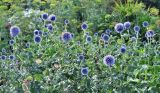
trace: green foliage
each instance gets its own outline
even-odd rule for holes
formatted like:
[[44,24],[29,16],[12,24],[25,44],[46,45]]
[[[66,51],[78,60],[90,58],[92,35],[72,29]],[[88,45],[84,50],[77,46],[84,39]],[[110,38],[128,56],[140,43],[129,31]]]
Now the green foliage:
[[[6,48],[6,53],[0,52],[0,56],[5,55],[7,56],[7,60],[0,60],[0,93],[41,93],[90,93],[94,92],[99,93],[130,93],[134,92],[151,93],[158,93],[160,90],[160,59],[159,55],[160,45],[159,41],[160,29],[160,18],[158,14],[159,12],[156,8],[152,7],[146,9],[147,6],[141,2],[130,0],[125,0],[125,2],[110,0],[0,0],[0,11],[1,9],[0,18],[1,18],[0,25],[0,50]],[[44,21],[39,16],[44,13],[55,14],[58,19],[54,22],[51,23],[55,29],[47,35],[41,35],[42,41],[38,45],[34,41],[34,36],[33,31],[37,29],[42,31],[44,33],[49,31],[45,26],[50,21]],[[121,34],[116,33],[114,27],[116,23],[121,22],[123,23],[129,20],[132,24],[130,29],[125,31]],[[112,67],[106,66],[103,62],[103,57],[106,55],[113,55],[115,58],[115,63]],[[74,34],[73,39],[67,43],[62,42],[60,37],[65,30]],[[19,35],[14,38],[10,37],[9,28],[14,25],[20,27],[21,31]],[[131,40],[131,37],[135,35],[133,28],[136,24],[141,27],[141,31],[138,36],[135,42]],[[105,33],[105,29],[111,29],[111,33],[108,42],[104,42],[101,37],[101,33]],[[145,38],[145,32],[151,29],[154,30],[156,34],[153,38]],[[89,67],[89,74],[86,76],[81,75],[81,67]],[[85,32],[87,31],[92,38],[92,43],[87,43],[86,40]],[[85,61],[80,62],[78,58],[78,54],[84,54],[85,58]],[[81,25],[83,22],[87,23],[88,27],[85,31],[81,30]],[[125,44],[127,49],[125,53],[121,53],[120,49],[123,44]],[[9,60],[9,55],[12,54],[16,56],[16,60],[13,61]],[[11,48],[8,42],[10,39],[14,39],[15,43]],[[147,28],[141,26],[144,21],[148,21],[149,25]],[[64,22],[65,18],[69,20],[69,24],[65,25]],[[31,44],[29,48],[24,45],[27,43]],[[98,32],[98,36],[94,36],[94,32]],[[80,40],[80,44],[76,43]]]

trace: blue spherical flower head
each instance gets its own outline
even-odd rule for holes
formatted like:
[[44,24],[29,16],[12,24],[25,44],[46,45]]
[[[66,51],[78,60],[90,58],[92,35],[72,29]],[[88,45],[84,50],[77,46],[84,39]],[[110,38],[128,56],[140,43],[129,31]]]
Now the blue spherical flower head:
[[104,34],[102,38],[103,41],[107,42],[109,39],[109,35],[105,34]]
[[126,47],[122,46],[120,50],[121,53],[125,53],[126,51]]
[[43,20],[47,20],[48,18],[48,14],[47,13],[43,13],[42,15],[41,13],[41,17]]
[[53,31],[53,25],[52,24],[48,24],[47,27],[47,28],[49,31]]
[[94,32],[94,36],[98,36],[98,35],[97,31],[95,34]]
[[85,30],[89,27],[88,26],[84,21],[81,26],[82,31],[83,30]]
[[9,45],[13,45],[15,43],[13,39],[11,40],[9,40]]
[[144,21],[142,24],[143,28],[144,27],[150,26],[149,25],[148,21]]
[[39,35],[39,31],[38,30],[34,30],[34,35]]
[[1,60],[6,60],[7,57],[4,55],[2,55],[1,58]]
[[41,37],[37,35],[37,36],[34,37],[34,42],[36,43],[40,43],[42,39],[41,38]]
[[80,54],[78,57],[79,62],[80,61],[84,61],[85,58],[83,54]]
[[114,28],[116,29],[114,30],[118,33],[122,33],[124,30],[124,25],[121,23],[117,23]]
[[15,56],[14,55],[10,55],[9,58],[9,59],[13,61],[14,59],[15,61]]
[[64,23],[66,26],[69,22],[69,20],[65,19],[64,22]]
[[131,25],[131,23],[129,22],[125,22],[124,24],[124,28],[127,29],[129,29]]
[[16,37],[20,32],[20,28],[17,26],[12,26],[10,29],[10,33],[11,37]]
[[84,75],[88,75],[88,71],[89,73],[88,68],[89,67],[84,67],[82,68],[81,69],[81,74]]
[[105,32],[105,33],[109,35],[111,32],[111,30],[110,29],[106,29]]
[[87,36],[86,38],[86,42],[89,43],[93,42],[92,41],[92,37],[91,36]]
[[61,36],[61,38],[63,42],[67,42],[71,40],[72,38],[72,34],[69,32],[63,32]]
[[131,38],[132,43],[133,42],[136,41],[136,37],[134,36],[132,37]]
[[154,31],[152,30],[148,30],[150,31],[147,31],[145,35],[147,38],[152,37],[155,35]]
[[49,21],[55,22],[56,20],[56,16],[53,14],[52,13],[49,17]]
[[135,32],[139,32],[140,31],[140,27],[138,26],[134,26],[134,30]]
[[106,55],[103,60],[103,62],[106,66],[107,65],[111,67],[115,62],[115,60],[114,56],[110,55]]

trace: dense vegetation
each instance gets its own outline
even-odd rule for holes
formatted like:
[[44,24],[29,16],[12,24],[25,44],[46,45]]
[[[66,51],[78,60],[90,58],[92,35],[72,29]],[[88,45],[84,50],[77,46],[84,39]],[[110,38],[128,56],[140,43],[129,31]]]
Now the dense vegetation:
[[0,7],[0,50],[0,93],[65,93],[63,92],[72,93],[90,93],[94,92],[103,93],[120,93],[135,93],[139,92],[146,93],[158,93],[160,90],[160,27],[159,5],[159,0],[114,0],[0,0]]

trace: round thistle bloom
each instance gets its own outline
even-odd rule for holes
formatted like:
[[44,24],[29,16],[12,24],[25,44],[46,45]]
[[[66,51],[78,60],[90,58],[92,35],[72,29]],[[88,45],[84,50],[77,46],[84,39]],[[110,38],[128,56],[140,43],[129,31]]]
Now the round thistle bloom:
[[40,36],[36,35],[34,38],[34,42],[36,43],[40,43],[42,39],[41,38]]
[[85,30],[89,27],[88,26],[84,21],[81,26],[82,31],[83,30]]
[[9,58],[11,60],[15,60],[15,56],[14,55],[10,55]]
[[106,34],[110,34],[111,32],[111,30],[110,29],[106,29],[105,32]]
[[52,22],[56,21],[56,16],[53,14],[52,13],[49,17],[49,21],[54,21]]
[[131,25],[131,23],[129,22],[125,22],[124,24],[124,28],[127,29],[129,29]]
[[136,37],[134,36],[132,37],[131,38],[132,43],[133,42],[136,41]]
[[88,43],[92,42],[92,37],[91,36],[87,36],[86,39],[87,44]]
[[88,75],[88,71],[89,73],[88,68],[89,67],[84,67],[82,68],[81,69],[81,74],[84,75]]
[[147,38],[152,37],[155,35],[154,31],[152,30],[148,30],[150,31],[147,31],[145,35]]
[[48,24],[47,27],[48,30],[51,31],[53,30],[53,25],[52,24]]
[[121,23],[117,23],[114,28],[116,29],[114,30],[118,33],[122,33],[124,30],[124,25]]
[[139,32],[140,31],[140,27],[138,26],[134,26],[134,30],[135,32]]
[[39,35],[39,31],[38,30],[34,30],[34,35]]
[[41,17],[43,20],[47,20],[48,18],[48,14],[46,13],[42,14],[41,13]]
[[107,65],[111,67],[115,62],[115,58],[111,55],[106,55],[103,60],[103,62],[106,66]]
[[148,21],[144,21],[142,24],[143,27],[147,27],[149,25]]
[[67,42],[71,40],[72,38],[72,34],[69,32],[63,32],[61,36],[62,41]]
[[20,32],[20,28],[16,26],[12,26],[10,29],[10,33],[11,37],[16,37]]
[[9,40],[9,45],[13,45],[15,43],[13,39],[11,40]]
[[120,50],[121,53],[125,53],[126,51],[126,47],[122,46]]
[[69,22],[69,20],[65,19],[64,22],[64,23],[66,26]]
[[6,60],[6,56],[4,55],[2,55],[1,58],[1,60]]
[[80,54],[78,57],[79,62],[80,61],[84,61],[85,58],[83,54]]
[[107,42],[109,39],[109,35],[105,34],[104,34],[102,38],[103,41]]

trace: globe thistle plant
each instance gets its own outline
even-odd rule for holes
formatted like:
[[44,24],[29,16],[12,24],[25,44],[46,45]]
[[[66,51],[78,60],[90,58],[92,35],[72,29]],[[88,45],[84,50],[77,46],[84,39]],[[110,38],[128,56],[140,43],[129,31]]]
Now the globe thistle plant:
[[20,32],[20,28],[17,26],[12,26],[10,29],[10,33],[11,37],[16,37]]
[[139,32],[140,30],[140,28],[137,24],[135,27],[134,25],[134,30],[135,32]]
[[114,28],[117,33],[122,33],[124,30],[124,25],[121,23],[117,23]]
[[35,36],[34,37],[34,42],[36,43],[40,43],[42,39],[41,38],[41,37],[37,35]]
[[48,19],[50,21],[55,22],[56,20],[56,16],[53,14],[51,14]]
[[89,73],[88,68],[89,67],[82,67],[81,70],[81,74],[84,75],[88,75],[88,71]]
[[72,38],[72,34],[69,32],[63,32],[61,36],[61,38],[63,42],[67,42],[71,40]]
[[13,61],[14,59],[15,61],[15,56],[14,55],[10,55],[9,58],[9,59]]
[[48,13],[45,13],[41,14],[41,19],[46,20],[48,19]]
[[129,29],[131,27],[131,23],[129,22],[125,22],[124,24],[124,28],[127,29]]
[[83,30],[85,30],[89,27],[88,26],[84,21],[81,26],[82,31]]
[[103,60],[103,63],[106,65],[111,67],[115,62],[115,60],[114,56],[110,55],[106,55]]
[[92,41],[92,37],[91,36],[87,36],[86,38],[86,42],[89,43],[93,42]]
[[147,31],[145,35],[147,38],[152,37],[155,35],[154,31],[152,30],[148,30],[150,31]]
[[109,35],[105,34],[104,34],[102,38],[103,41],[107,42],[109,39]]
[[144,21],[142,24],[143,27],[148,27],[149,26],[149,22],[148,21]]
[[12,45],[16,42],[12,39],[10,40],[9,41],[9,45]]

